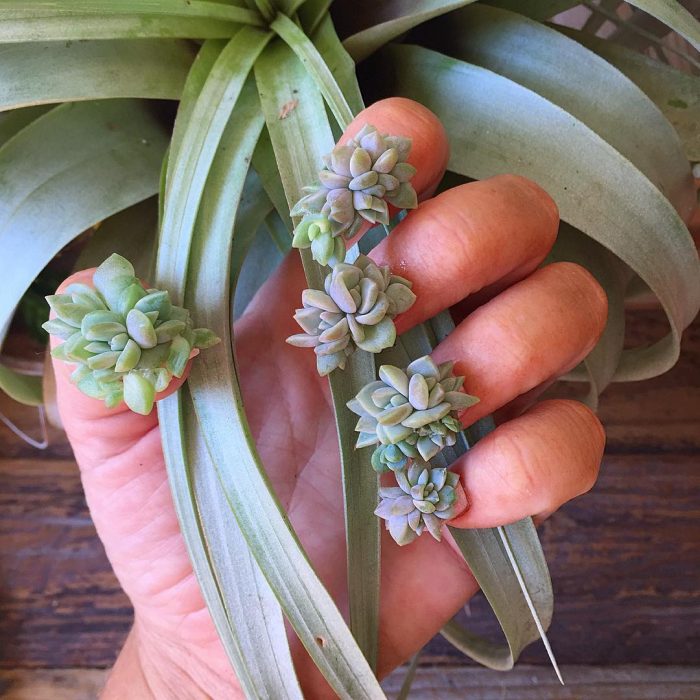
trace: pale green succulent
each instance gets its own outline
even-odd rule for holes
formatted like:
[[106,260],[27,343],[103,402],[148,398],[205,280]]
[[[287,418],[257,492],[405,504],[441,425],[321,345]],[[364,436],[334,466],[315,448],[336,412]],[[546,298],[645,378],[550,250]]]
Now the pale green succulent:
[[193,349],[204,349],[220,341],[210,330],[202,328],[194,329],[189,311],[170,302],[168,291],[144,289],[134,274],[133,266],[123,257],[113,254],[97,268],[93,276],[94,288],[84,284],[70,284],[63,293],[45,297],[56,317],[42,325],[47,332],[66,341],[52,349],[53,357],[78,365],[70,378],[83,393],[94,398],[103,399],[107,407],[115,407],[123,400],[131,410],[143,414],[150,414],[156,393],[166,389],[173,377],[181,377]]
[[317,368],[320,375],[325,376],[337,368],[344,369],[348,356],[357,348],[377,354],[395,343],[396,331],[393,321],[395,316],[408,310],[414,304],[415,296],[411,290],[411,282],[402,277],[392,274],[388,266],[379,266],[366,256],[360,255],[354,264],[338,263],[326,277],[324,285],[325,291],[310,289],[305,290],[302,295],[303,308],[297,310],[294,317],[304,332],[287,338],[288,343],[295,346],[313,348],[317,357]]
[[445,468],[433,468],[421,461],[415,461],[405,470],[398,470],[394,475],[398,486],[379,488],[381,502],[375,511],[376,515],[386,520],[386,525],[393,539],[400,545],[409,544],[426,530],[437,540],[441,541],[441,529],[445,522],[455,516],[455,505],[457,501],[456,487],[459,480],[458,475]]
[[[332,251],[339,260],[340,243],[333,240],[341,236],[349,238],[358,232],[364,220],[373,224],[389,224],[388,203],[399,209],[410,209],[417,207],[417,195],[410,181],[416,171],[415,167],[406,162],[411,146],[411,140],[405,137],[380,134],[375,127],[366,124],[353,139],[342,145],[337,145],[330,154],[324,156],[325,169],[319,172],[320,184],[303,188],[307,194],[291,209],[292,216],[305,215],[294,231],[293,246],[299,248],[311,247],[314,258],[323,265],[331,256]],[[311,225],[319,229],[311,229],[316,235],[316,239],[308,236]]]
[[429,460],[444,448],[455,444],[457,433],[462,429],[456,414],[478,402],[478,398],[460,391],[465,377],[457,377],[452,374],[453,362],[437,364],[427,355],[409,363],[405,371],[391,365],[382,365],[379,370],[379,380],[367,384],[347,405],[352,411],[360,416],[356,429],[360,434],[356,443],[357,448],[378,444],[372,456],[372,466],[379,472],[404,469],[408,459]]

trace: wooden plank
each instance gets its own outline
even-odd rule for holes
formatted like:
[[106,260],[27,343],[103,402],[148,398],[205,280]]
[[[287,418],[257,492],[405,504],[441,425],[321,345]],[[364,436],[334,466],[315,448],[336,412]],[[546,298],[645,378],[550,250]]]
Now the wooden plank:
[[[700,472],[694,460],[671,454],[631,456],[608,456],[598,484],[590,495],[574,500],[543,525],[541,532],[555,587],[556,612],[550,637],[561,663],[603,664],[632,662],[696,664],[700,647],[700,597],[698,590],[700,551]],[[110,666],[131,623],[131,609],[110,569],[87,513],[75,464],[69,461],[38,462],[0,459],[0,582],[0,667],[33,666]],[[495,636],[497,631],[483,600],[476,599],[470,607],[469,625],[479,632]],[[432,662],[462,658],[443,640],[437,637],[426,652],[425,661]],[[533,645],[524,655],[525,662],[547,663],[540,645]]]
[[49,669],[0,671],[0,696],[6,700],[95,700],[104,684],[107,671],[100,669]]
[[131,606],[112,572],[89,515],[82,491],[77,466],[73,461],[0,460],[0,667],[33,666],[110,666],[131,624],[132,616]]
[[[565,666],[561,669],[566,682],[565,688],[560,686],[549,669],[532,666],[520,666],[508,673],[501,673],[479,668],[447,666],[420,667],[410,695],[411,700],[498,700],[557,700],[572,699],[587,700],[594,697],[600,700],[696,700],[700,691],[700,669],[676,666],[666,667],[626,666],[602,668],[597,667]],[[101,669],[45,669],[0,671],[0,694],[6,700],[94,700],[103,686],[108,671]],[[382,683],[389,698],[394,698],[400,687],[405,669],[399,669]]]
[[[518,700],[647,700],[696,700],[700,695],[700,669],[675,666],[667,667],[626,666],[605,668],[578,666],[562,666],[562,672],[566,685],[562,688],[551,669],[522,665],[505,674],[480,668],[464,667],[419,667],[410,695],[410,700]],[[404,670],[400,669],[385,680],[382,685],[390,698],[395,698],[402,682]]]

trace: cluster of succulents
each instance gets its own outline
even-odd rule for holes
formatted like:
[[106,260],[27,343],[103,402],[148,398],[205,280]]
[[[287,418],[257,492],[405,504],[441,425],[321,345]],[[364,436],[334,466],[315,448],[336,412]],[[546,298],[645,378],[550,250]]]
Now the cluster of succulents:
[[[294,317],[303,332],[287,337],[288,344],[315,349],[317,369],[321,377],[346,368],[347,358],[357,349],[375,354],[393,346],[396,340],[395,316],[408,310],[415,302],[412,283],[361,254],[353,264],[345,262],[345,240],[358,232],[363,222],[389,224],[389,204],[401,209],[417,207],[417,197],[410,181],[416,171],[406,160],[412,144],[409,138],[380,134],[376,128],[366,124],[351,141],[337,147],[324,159],[325,167],[319,174],[320,184],[305,189],[306,194],[291,211],[292,216],[304,216],[293,232],[293,247],[310,250],[318,264],[332,266],[324,281],[324,289],[306,289]],[[389,533],[400,544],[407,544],[426,530],[439,540],[442,523],[454,516],[457,476],[443,468],[431,468],[428,462],[447,446],[454,445],[461,427],[457,413],[479,401],[461,390],[465,378],[453,376],[453,362],[437,365],[428,355],[411,362],[405,370],[386,364],[379,369],[379,379],[368,384],[346,405],[360,417],[355,428],[360,434],[355,448],[375,446],[370,463],[378,473],[392,473],[398,485],[380,488],[381,503],[374,513],[387,521]]]
[[379,266],[366,256],[360,255],[354,264],[337,263],[325,279],[324,290],[306,289],[302,295],[303,308],[297,310],[294,318],[305,333],[292,335],[286,342],[299,347],[313,347],[316,354],[318,372],[322,377],[337,369],[344,369],[348,357],[356,348],[375,353],[392,346],[396,338],[396,331],[393,320],[395,316],[409,309],[417,298],[411,290],[411,282],[390,272],[388,266]]
[[457,432],[462,429],[456,414],[478,402],[478,398],[460,391],[464,382],[464,377],[452,375],[453,362],[446,362],[438,365],[427,355],[410,363],[405,371],[391,365],[382,365],[379,370],[379,380],[366,385],[347,406],[360,417],[356,429],[360,434],[355,447],[376,446],[371,463],[378,472],[403,470],[408,459],[429,460],[445,447],[455,444]]
[[343,262],[345,251],[343,238],[348,239],[358,232],[364,221],[374,224],[389,224],[389,203],[401,210],[417,207],[417,195],[410,181],[417,169],[406,161],[411,148],[411,140],[405,137],[380,134],[375,127],[366,124],[351,141],[337,146],[324,159],[325,168],[319,172],[320,184],[305,188],[306,193],[292,209],[291,216],[304,216],[294,232],[293,246],[299,248],[311,248],[314,259],[323,265]]
[[392,365],[382,365],[379,370],[379,380],[369,383],[347,404],[349,409],[360,416],[355,429],[360,433],[356,444],[357,448],[377,445],[370,461],[377,472],[393,472],[398,487],[380,488],[381,502],[375,513],[386,520],[391,535],[400,544],[407,544],[426,529],[439,541],[441,524],[454,515],[456,475],[444,469],[432,469],[427,462],[445,448],[455,444],[457,433],[462,429],[457,413],[479,402],[477,398],[461,391],[465,377],[453,375],[453,362],[437,364],[427,355],[412,362],[403,370]]
[[141,414],[150,414],[156,393],[166,390],[173,377],[181,377],[192,350],[208,348],[220,341],[209,329],[194,328],[189,310],[171,303],[168,292],[156,289],[145,289],[135,276],[133,266],[123,257],[113,254],[96,269],[93,278],[94,288],[84,284],[70,284],[63,293],[46,297],[55,317],[42,326],[49,333],[66,341],[51,350],[54,357],[77,365],[70,378],[85,395],[104,400],[106,407],[115,407],[124,401],[131,410]]
[[406,469],[395,472],[396,486],[379,488],[381,500],[374,514],[386,520],[387,528],[395,541],[400,545],[408,544],[426,530],[437,540],[441,541],[441,528],[446,521],[454,517],[457,500],[456,488],[459,478],[457,474],[445,468],[432,468],[423,462],[414,461]]

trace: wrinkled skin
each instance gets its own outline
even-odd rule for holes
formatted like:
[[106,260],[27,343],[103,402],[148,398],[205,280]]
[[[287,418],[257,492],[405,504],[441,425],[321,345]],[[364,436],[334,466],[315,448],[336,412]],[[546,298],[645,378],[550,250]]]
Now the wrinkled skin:
[[[396,322],[400,332],[454,304],[470,312],[434,354],[436,361],[456,360],[455,372],[466,376],[465,389],[482,400],[462,415],[465,424],[497,411],[500,427],[455,464],[464,488],[463,511],[452,523],[459,527],[484,527],[508,523],[528,515],[544,516],[594,485],[605,439],[596,417],[580,403],[557,400],[534,403],[539,393],[557,376],[574,366],[590,351],[604,327],[607,309],[604,293],[586,270],[565,262],[538,269],[556,237],[558,217],[554,203],[537,186],[519,177],[505,176],[460,186],[430,199],[447,163],[447,142],[442,128],[431,113],[409,100],[393,99],[374,104],[354,121],[344,136],[345,140],[368,121],[384,131],[410,136],[415,144],[409,159],[419,170],[413,182],[423,201],[371,255],[413,282],[418,302]],[[163,459],[156,413],[143,417],[122,408],[110,410],[79,393],[68,381],[70,366],[56,362],[59,409],[78,461],[90,510],[112,566],[135,609],[135,625],[108,682],[104,697],[161,698],[232,697],[235,681],[199,591],[174,512]],[[236,347],[249,419],[263,462],[314,566],[346,615],[347,603],[342,498],[337,442],[327,382],[316,375],[313,351],[289,347],[283,339],[298,330],[291,316],[306,283],[295,251],[260,292],[235,328]],[[446,538],[441,544],[426,535],[404,549],[383,538],[380,652],[381,676],[412,656],[478,589],[468,569]],[[294,660],[307,698],[334,697],[292,634]],[[69,279],[90,281],[91,270]],[[440,595],[424,595],[438,584]]]

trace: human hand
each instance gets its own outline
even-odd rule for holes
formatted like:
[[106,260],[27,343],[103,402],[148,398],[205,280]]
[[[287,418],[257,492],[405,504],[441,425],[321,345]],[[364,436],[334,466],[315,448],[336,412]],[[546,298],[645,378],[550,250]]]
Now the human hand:
[[[548,401],[529,407],[544,386],[580,362],[597,341],[606,321],[606,295],[585,269],[564,262],[537,269],[555,240],[559,217],[554,203],[539,187],[520,177],[504,176],[460,186],[428,199],[443,176],[448,150],[444,130],[431,113],[410,100],[390,99],[373,105],[358,116],[345,134],[346,139],[368,121],[382,132],[399,133],[414,139],[409,161],[419,169],[413,182],[423,202],[369,255],[413,282],[417,303],[395,321],[399,333],[460,302],[473,310],[432,354],[437,361],[455,360],[455,372],[466,376],[465,389],[482,400],[461,415],[465,425],[497,410],[505,421],[455,464],[469,504],[450,524],[459,527],[492,527],[531,515],[544,516],[593,485],[604,447],[604,431],[593,414],[577,401]],[[116,697],[128,687],[130,697],[231,697],[236,682],[196,583],[174,511],[165,469],[156,414],[141,417],[122,407],[110,410],[82,394],[69,382],[70,366],[56,362],[58,407],[77,459],[93,520],[119,581],[135,607],[135,626],[110,680],[105,696]],[[298,256],[294,251],[258,294],[235,328],[237,359],[248,418],[265,468],[316,570],[342,610],[347,613],[344,525],[338,447],[327,382],[317,376],[314,353],[287,346],[283,339],[298,331],[292,315],[305,283]],[[447,537],[441,544],[426,535],[401,549],[387,536],[383,537],[379,675],[383,675],[415,653],[474,593],[478,586]],[[334,697],[295,637],[291,641],[299,676],[308,698]],[[92,271],[85,271],[65,282],[90,281]],[[423,595],[439,580],[441,596]],[[268,396],[281,397],[272,414]]]

